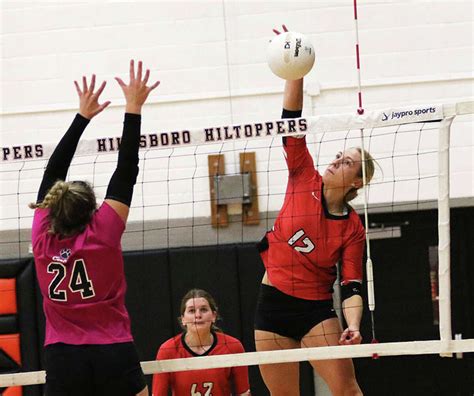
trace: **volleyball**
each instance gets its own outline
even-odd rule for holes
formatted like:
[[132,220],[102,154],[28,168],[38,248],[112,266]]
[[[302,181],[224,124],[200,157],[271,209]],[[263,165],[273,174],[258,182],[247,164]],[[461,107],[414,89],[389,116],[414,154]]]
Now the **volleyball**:
[[303,34],[296,32],[285,32],[275,37],[269,44],[267,52],[267,61],[270,68],[275,75],[286,80],[296,80],[302,78],[312,69],[315,59],[315,55],[313,46],[309,39]]

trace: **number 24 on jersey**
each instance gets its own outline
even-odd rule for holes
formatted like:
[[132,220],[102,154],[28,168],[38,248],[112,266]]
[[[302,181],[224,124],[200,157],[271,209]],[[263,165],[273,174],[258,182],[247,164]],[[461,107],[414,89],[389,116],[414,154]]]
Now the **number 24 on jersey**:
[[[82,299],[86,299],[94,297],[95,295],[93,284],[88,275],[85,263],[83,259],[78,259],[74,261],[68,287],[71,292],[75,293],[80,292]],[[58,262],[51,262],[47,268],[47,272],[55,274],[53,279],[48,286],[48,295],[51,300],[66,302],[67,300],[67,290],[58,288],[60,284],[67,275],[67,270],[66,266]]]

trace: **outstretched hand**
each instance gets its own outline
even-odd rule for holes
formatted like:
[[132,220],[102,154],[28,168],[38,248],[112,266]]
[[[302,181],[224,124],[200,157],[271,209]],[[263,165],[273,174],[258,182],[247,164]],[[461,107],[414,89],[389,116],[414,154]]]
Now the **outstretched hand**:
[[103,111],[111,102],[107,101],[102,104],[98,103],[99,98],[104,89],[106,85],[106,81],[102,82],[102,83],[98,90],[94,94],[95,83],[96,77],[93,73],[89,87],[87,83],[87,79],[84,75],[82,78],[82,91],[77,81],[74,81],[75,86],[80,100],[79,109],[79,114],[86,118],[90,120],[96,115]]
[[359,344],[362,342],[362,338],[359,330],[354,329],[346,328],[341,335],[339,342],[340,345],[352,345]]
[[141,109],[151,91],[155,89],[160,83],[160,81],[155,82],[154,84],[148,87],[147,84],[150,74],[150,70],[146,69],[144,76],[142,78],[142,61],[138,62],[137,72],[135,74],[135,69],[134,60],[131,60],[129,73],[130,81],[128,85],[119,77],[114,77],[122,89],[126,100],[126,112],[128,113],[141,114]]

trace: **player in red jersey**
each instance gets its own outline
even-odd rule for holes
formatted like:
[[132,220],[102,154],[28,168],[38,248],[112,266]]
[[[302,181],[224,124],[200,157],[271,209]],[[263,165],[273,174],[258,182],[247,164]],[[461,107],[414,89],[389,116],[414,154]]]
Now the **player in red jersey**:
[[[157,360],[184,358],[202,356],[209,356],[225,354],[242,353],[244,349],[240,341],[220,331],[215,325],[218,315],[217,305],[211,295],[202,289],[192,289],[182,298],[180,310],[181,315],[179,319],[184,332],[168,340],[161,345],[157,354]],[[152,396],[167,396],[170,389],[173,396],[206,395],[219,396],[242,395],[250,395],[247,366],[227,368],[209,369],[157,374],[153,376]]]
[[105,81],[95,93],[95,74],[89,84],[83,76],[82,88],[75,82],[80,101],[79,111],[70,127],[55,149],[47,165],[35,204],[30,205],[35,211],[32,229],[32,243],[37,276],[42,295],[46,322],[45,346],[46,396],[104,395],[145,396],[148,392],[130,329],[130,321],[125,305],[125,292],[126,288],[120,240],[124,231],[138,171],[138,153],[142,107],[150,92],[159,85],[159,81],[148,88],[149,70],[142,76],[142,61],[138,63],[137,73],[133,59],[130,63],[130,84],[125,84],[120,78],[116,78],[124,93],[126,104],[124,126],[116,170],[109,183],[104,203],[97,209],[94,191],[88,183],[81,181],[64,182],[67,172],[82,134],[91,119],[105,108],[110,102],[99,104],[98,100],[105,86]]
[[[357,194],[357,190],[362,187],[362,157],[360,148],[349,148],[337,154],[322,176],[318,172],[308,151],[305,137],[285,137],[284,142],[285,156],[289,171],[285,200],[273,227],[259,244],[259,248],[266,272],[262,281],[255,319],[256,350],[261,351],[346,344],[358,344],[362,341],[359,329],[362,313],[362,299],[360,295],[362,278],[362,260],[365,243],[365,232],[358,215],[348,204]],[[327,383],[333,395],[361,395],[351,359],[340,359],[310,362]],[[273,396],[299,394],[299,367],[296,362],[259,366],[263,379]],[[294,118],[301,117],[303,101],[303,79],[294,81],[286,81],[282,118]],[[332,289],[337,274],[336,266],[341,261],[341,286],[343,311],[348,327],[343,331],[333,308]],[[369,153],[365,152],[365,167],[367,183],[371,180],[374,172],[374,162]]]

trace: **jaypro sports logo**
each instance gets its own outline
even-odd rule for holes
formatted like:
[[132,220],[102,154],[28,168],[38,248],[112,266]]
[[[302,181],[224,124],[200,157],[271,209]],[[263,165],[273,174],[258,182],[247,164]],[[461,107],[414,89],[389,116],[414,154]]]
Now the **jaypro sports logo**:
[[383,111],[381,121],[386,121],[395,120],[399,121],[407,117],[418,116],[432,113],[436,113],[436,107],[426,107],[410,110],[392,111],[388,113],[384,112]]

